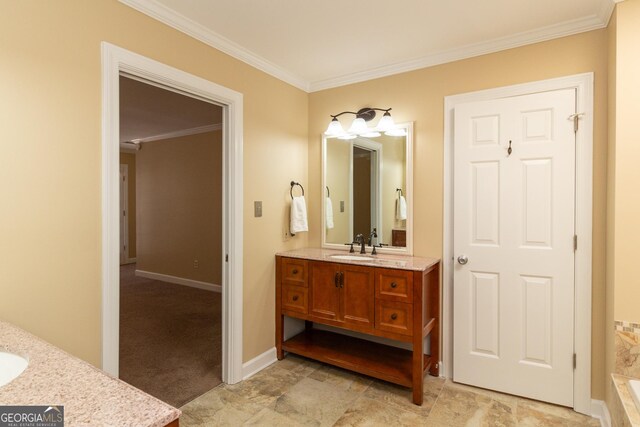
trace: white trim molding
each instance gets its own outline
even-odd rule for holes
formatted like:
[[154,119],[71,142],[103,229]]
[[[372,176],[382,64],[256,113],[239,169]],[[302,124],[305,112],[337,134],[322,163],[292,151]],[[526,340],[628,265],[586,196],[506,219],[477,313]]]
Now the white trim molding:
[[309,91],[309,83],[300,77],[256,54],[219,34],[192,20],[155,0],[118,0],[122,3],[202,42],[278,79],[307,92]]
[[222,123],[207,125],[185,129],[174,131],[147,137],[135,139],[131,140],[130,143],[137,144],[169,139],[174,138],[199,134],[215,131],[222,130]]
[[225,87],[105,42],[101,44],[102,50],[102,310],[102,369],[118,377],[119,365],[119,181],[119,78],[121,74],[132,76],[171,90],[177,90],[184,94],[221,106],[223,110],[223,166],[222,263],[223,267],[222,282],[222,378],[224,382],[233,384],[242,380],[243,330],[243,113],[243,95]]
[[315,81],[308,81],[198,23],[155,0],[118,0],[122,3],[241,61],[306,92],[314,92],[392,75],[500,51],[607,27],[615,3],[624,0],[601,0],[602,6],[597,14],[507,36],[455,48],[427,55],[416,59],[384,65],[343,75]]
[[578,237],[578,248],[575,253],[575,288],[574,347],[577,358],[577,365],[574,374],[574,410],[591,416],[591,370],[592,252],[593,143],[593,93],[594,77],[592,72],[576,75],[474,92],[445,97],[444,104],[445,127],[444,132],[444,206],[443,247],[443,363],[448,369],[444,376],[452,378],[453,354],[453,179],[454,111],[456,104],[517,96],[563,89],[576,89],[576,106],[580,121],[579,130],[576,134],[576,194],[575,231]]
[[217,284],[190,279],[169,275],[135,269],[135,275],[137,276],[169,283],[190,287],[213,292],[222,293],[222,286]]
[[277,363],[276,348],[274,347],[270,349],[243,364],[243,380],[245,380],[256,374],[262,370],[276,362]]
[[611,427],[612,423],[610,413],[607,406],[605,402],[601,400],[597,400],[593,399],[591,403],[591,417],[599,419],[602,427]]

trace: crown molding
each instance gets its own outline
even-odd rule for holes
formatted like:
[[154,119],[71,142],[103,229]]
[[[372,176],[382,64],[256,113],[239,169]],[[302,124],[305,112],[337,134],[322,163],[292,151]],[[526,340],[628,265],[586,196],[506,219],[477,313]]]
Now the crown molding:
[[122,3],[169,26],[174,28],[204,43],[278,79],[306,92],[309,92],[309,82],[256,54],[215,32],[154,0],[118,0]]
[[205,133],[208,132],[220,130],[222,129],[222,123],[215,124],[202,126],[174,131],[147,137],[143,138],[140,138],[125,142],[121,142],[120,144],[136,144],[145,143],[173,138]]
[[122,3],[186,34],[247,64],[306,92],[314,92],[388,76],[505,50],[607,27],[615,4],[625,0],[602,0],[602,5],[598,13],[590,16],[508,36],[444,51],[411,60],[386,65],[331,78],[310,82],[265,59],[215,32],[167,7],[155,0],[118,0]]
[[562,23],[491,40],[484,42],[471,44],[458,48],[448,50],[416,59],[387,65],[364,71],[349,74],[338,77],[312,82],[309,88],[309,92],[314,92],[383,77],[469,58],[559,38],[606,27],[613,10],[614,4],[612,0],[603,0],[604,5],[598,14],[583,18]]

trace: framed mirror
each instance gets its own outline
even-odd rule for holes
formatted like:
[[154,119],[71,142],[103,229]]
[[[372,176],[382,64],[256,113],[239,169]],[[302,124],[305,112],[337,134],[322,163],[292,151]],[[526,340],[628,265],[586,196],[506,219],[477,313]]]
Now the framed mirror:
[[370,244],[384,244],[380,252],[412,254],[412,161],[413,127],[412,123],[396,125],[394,130],[376,137],[368,137],[349,135],[338,137],[323,136],[322,149],[322,189],[324,196],[322,206],[323,247],[338,249],[346,249],[345,243],[353,242],[357,234],[362,234],[368,243],[374,229],[377,237],[371,237]]

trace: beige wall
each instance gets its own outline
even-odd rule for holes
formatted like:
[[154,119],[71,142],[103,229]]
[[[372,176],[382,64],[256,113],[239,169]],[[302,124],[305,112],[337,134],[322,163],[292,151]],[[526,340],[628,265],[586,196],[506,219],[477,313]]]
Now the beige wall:
[[613,190],[614,194],[614,247],[615,263],[613,267],[615,290],[615,319],[634,322],[640,321],[640,281],[635,267],[640,239],[640,172],[638,165],[640,158],[640,129],[637,124],[640,113],[640,0],[627,0],[617,5],[616,17],[617,21],[615,78],[616,96],[614,101],[615,115],[615,141],[614,147],[615,157]]
[[[169,139],[143,144],[143,148],[137,153],[138,217],[139,250],[136,269],[143,271],[164,274],[218,285],[222,285],[222,131],[215,131],[199,134]],[[197,259],[198,267],[193,266]]]
[[[607,358],[606,363],[607,373],[614,372],[616,353],[614,337],[614,321],[640,322],[640,283],[635,267],[637,252],[637,244],[640,239],[640,198],[638,188],[640,180],[640,170],[637,163],[640,158],[640,129],[637,124],[637,118],[640,113],[640,85],[638,81],[640,74],[640,57],[637,50],[640,45],[640,0],[627,0],[617,5],[608,29],[609,37],[609,145],[608,172],[607,239],[607,313],[605,326],[607,338],[606,347]],[[611,390],[607,387],[607,404],[612,407]]]
[[128,234],[129,258],[135,258],[137,245],[136,242],[136,155],[132,153],[124,153],[120,152],[120,165],[124,164],[128,166],[128,183],[127,187],[128,191]]
[[[307,232],[287,240],[283,232],[288,221],[289,185],[291,179],[307,183],[308,95],[297,89],[201,43],[114,0],[62,0],[53,2],[0,0],[0,94],[0,144],[6,153],[0,157],[0,195],[11,201],[9,209],[0,209],[0,284],[0,317],[37,335],[71,353],[99,366],[101,361],[101,42],[105,41],[241,92],[244,96],[244,335],[244,362],[274,346],[274,252],[307,245]],[[253,218],[253,200],[263,200],[263,217]]]
[[607,148],[607,30],[599,30],[406,73],[310,94],[309,115],[309,183],[310,245],[320,244],[319,226],[320,204],[314,188],[320,189],[320,158],[321,134],[327,126],[329,114],[364,106],[393,107],[395,122],[414,121],[414,251],[416,255],[441,257],[443,236],[443,124],[444,96],[586,72],[595,72],[595,126],[594,131],[593,286],[592,394],[594,398],[604,398],[604,373],[605,263],[606,162]]

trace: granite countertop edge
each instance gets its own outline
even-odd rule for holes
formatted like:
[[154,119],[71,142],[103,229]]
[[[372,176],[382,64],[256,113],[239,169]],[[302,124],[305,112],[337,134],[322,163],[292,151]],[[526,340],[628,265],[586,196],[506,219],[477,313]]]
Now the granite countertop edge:
[[[345,264],[383,268],[407,270],[410,271],[424,271],[439,263],[441,259],[437,258],[417,257],[416,256],[381,253],[372,256],[370,253],[365,254],[351,253],[344,250],[310,247],[277,252],[275,256],[303,259],[315,261],[331,262]],[[347,260],[335,258],[334,255],[344,255],[359,256],[373,258],[373,260],[367,259],[362,261],[358,260]]]
[[65,407],[65,426],[121,426],[162,427],[180,418],[181,411],[138,389],[28,332],[12,324],[0,319],[0,350],[10,352],[26,358],[30,363],[22,374],[10,382],[0,387],[0,405],[60,405]]

